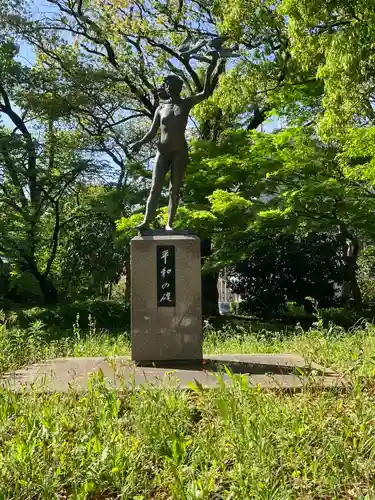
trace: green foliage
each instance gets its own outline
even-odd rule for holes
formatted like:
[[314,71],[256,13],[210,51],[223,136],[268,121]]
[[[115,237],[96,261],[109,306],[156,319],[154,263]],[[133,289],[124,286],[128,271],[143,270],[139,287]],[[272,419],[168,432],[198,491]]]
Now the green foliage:
[[373,322],[375,318],[375,309],[373,306],[367,308],[360,311],[356,311],[351,309],[339,308],[321,309],[320,311],[323,322],[326,326],[330,323],[340,326],[346,329],[352,328],[361,324],[367,321],[369,322]]
[[135,226],[141,222],[142,222],[143,218],[143,214],[139,213],[140,214],[133,214],[129,217],[125,217],[117,221],[116,226],[118,231],[123,231],[126,235],[129,231],[129,234],[135,235],[136,231]]
[[318,312],[301,310],[290,310],[282,311],[278,316],[279,320],[285,325],[295,326],[299,324],[305,328],[309,328],[319,320],[326,329],[333,325],[342,328],[346,331],[355,328],[359,327],[367,322],[373,323],[375,316],[375,309],[373,306],[369,306],[361,310],[355,310],[351,308],[337,307],[323,308],[319,308]]
[[97,296],[103,295],[104,286],[117,282],[124,270],[125,264],[129,257],[128,247],[123,245],[116,239],[115,225],[112,218],[107,214],[91,209],[82,212],[80,216],[68,224],[64,230],[64,244],[59,253],[59,268],[55,274],[58,281],[60,290],[64,291],[66,296],[74,297],[79,296]]
[[[130,343],[128,334],[119,329],[120,333],[112,329],[111,333],[105,333],[97,328],[94,317],[88,314],[85,321],[81,322],[85,324],[85,329],[81,328],[79,316],[69,325],[64,325],[62,321],[68,321],[68,313],[63,317],[61,313],[57,319],[57,314],[46,310],[33,308],[33,310],[23,311],[16,311],[12,314],[0,312],[0,373],[20,368],[30,364],[48,359],[63,357],[103,356],[120,355],[128,355],[130,351]],[[19,328],[21,323],[25,328]]]
[[370,246],[362,250],[359,256],[358,263],[358,281],[361,288],[362,295],[366,303],[367,302],[375,302],[375,282],[374,278],[375,272],[375,248]]
[[239,314],[240,308],[240,302],[238,301],[232,301],[230,304],[230,312],[235,315]]
[[289,17],[288,29],[294,56],[303,67],[312,71],[324,82],[324,112],[322,123],[326,138],[345,135],[348,125],[360,126],[367,123],[374,124],[374,114],[372,110],[374,62],[372,51],[372,43],[375,27],[374,2],[338,0],[333,2],[315,1],[283,0],[280,12]]
[[243,300],[241,304],[241,311],[267,317],[286,309],[288,300],[300,305],[306,304],[306,298],[309,294],[314,296],[322,307],[333,306],[337,300],[335,293],[337,288],[341,285],[345,277],[345,264],[340,242],[325,234],[312,235],[306,239],[292,235],[273,233],[264,234],[264,239],[260,241],[255,237],[242,243],[248,245],[248,257],[233,267],[230,286],[234,292],[240,294]]
[[9,278],[9,282],[8,289],[6,295],[11,298],[14,302],[27,303],[39,303],[43,301],[43,297],[41,293],[40,288],[36,279],[31,273],[27,272],[22,272],[16,267],[18,266],[13,266],[13,269],[10,274]]
[[280,1],[271,1],[252,0],[245,2],[241,0],[232,0],[224,5],[217,1],[215,7],[221,18],[220,27],[222,33],[240,44],[244,55],[222,75],[219,87],[213,98],[224,112],[240,117],[240,122],[250,130],[256,129],[265,118],[279,113],[283,109],[284,116],[291,120],[307,121],[319,111],[323,89],[314,77],[313,71],[303,68],[291,55],[291,44],[287,19],[279,9]]
[[95,322],[96,327],[100,329],[113,330],[128,330],[130,325],[130,309],[129,304],[120,301],[95,299],[93,300],[78,301],[70,304],[62,304],[54,307],[44,308],[36,307],[24,309],[16,310],[17,318],[19,324],[21,328],[26,328],[38,321],[53,330],[57,329],[61,331],[70,331],[76,323],[82,329],[87,330],[92,322]]

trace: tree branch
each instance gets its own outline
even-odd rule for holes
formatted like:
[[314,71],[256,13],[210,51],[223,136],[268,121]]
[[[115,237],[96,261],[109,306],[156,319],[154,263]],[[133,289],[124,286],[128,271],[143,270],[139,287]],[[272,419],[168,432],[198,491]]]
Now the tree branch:
[[254,110],[254,114],[251,120],[245,129],[249,130],[247,131],[254,130],[265,121],[266,117],[267,110],[266,109],[262,109],[262,111],[257,105]]
[[37,186],[36,173],[36,165],[37,155],[35,146],[32,137],[25,124],[24,120],[12,109],[8,95],[2,84],[0,82],[0,94],[5,104],[0,104],[0,111],[7,115],[14,125],[19,129],[25,140],[28,157],[28,167],[27,172],[30,194],[31,201],[34,206],[36,210],[36,205],[39,201],[40,198]]
[[155,42],[151,37],[145,37],[151,46],[159,48],[166,52],[173,57],[179,60],[184,66],[190,75],[192,79],[197,90],[200,92],[203,90],[202,84],[197,74],[191,66],[189,62],[177,52],[169,47],[163,43],[159,42]]

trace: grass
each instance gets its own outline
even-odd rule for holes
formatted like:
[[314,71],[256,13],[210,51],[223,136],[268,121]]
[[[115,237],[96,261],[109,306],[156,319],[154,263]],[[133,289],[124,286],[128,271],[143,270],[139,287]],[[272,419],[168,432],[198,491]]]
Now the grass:
[[[374,381],[375,327],[367,324],[348,332],[334,327],[325,330],[319,324],[307,332],[252,332],[242,328],[217,330],[205,325],[205,351],[213,353],[230,352],[297,352],[309,359],[345,372],[350,382],[347,391],[323,391],[309,386],[300,394],[289,395],[279,391],[267,392],[249,388],[244,377],[233,374],[233,385],[208,392],[197,388],[188,392],[171,385],[162,390],[144,386],[141,390],[117,392],[104,386],[99,375],[91,379],[89,391],[85,395],[71,391],[67,394],[41,395],[34,391],[15,394],[4,389],[0,390],[0,499],[100,499],[119,498],[137,500],[192,499],[375,499],[375,386]],[[76,324],[69,337],[49,341],[43,325],[36,323],[25,331],[4,323],[0,332],[1,371],[21,366],[25,363],[55,356],[129,354],[129,337],[125,334],[114,336],[96,331],[93,322],[85,335]]]
[[[212,354],[231,353],[268,353],[291,352],[301,354],[308,361],[314,361],[324,366],[329,366],[342,371],[354,366],[363,374],[372,368],[372,359],[375,359],[375,326],[366,322],[347,332],[339,327],[324,328],[318,323],[306,332],[300,326],[292,331],[286,330],[279,332],[263,330],[252,331],[249,327],[225,325],[218,330],[206,323],[204,330],[204,352]],[[60,357],[130,356],[131,344],[129,332],[109,332],[96,329],[94,320],[90,319],[88,330],[84,331],[79,327],[79,317],[69,332],[56,332],[52,335],[42,322],[36,320],[29,328],[23,329],[17,328],[10,317],[6,320],[0,316],[0,374],[39,361]]]

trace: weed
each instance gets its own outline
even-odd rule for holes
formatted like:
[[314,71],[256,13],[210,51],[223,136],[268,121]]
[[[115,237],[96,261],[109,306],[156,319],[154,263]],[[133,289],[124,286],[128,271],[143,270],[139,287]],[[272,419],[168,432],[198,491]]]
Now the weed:
[[[171,382],[161,389],[147,385],[137,389],[124,387],[119,391],[106,387],[101,373],[92,377],[87,393],[79,394],[72,389],[66,394],[41,394],[34,390],[16,393],[0,388],[0,498],[39,499],[63,498],[80,499],[116,498],[129,499],[258,499],[374,498],[375,456],[375,400],[374,381],[375,358],[374,325],[367,324],[347,332],[332,325],[327,329],[318,323],[305,333],[300,327],[291,335],[265,331],[256,333],[242,328],[205,331],[205,350],[213,352],[296,352],[325,366],[333,366],[345,373],[350,382],[347,391],[312,389],[313,379],[300,394],[289,395],[281,391],[269,392],[250,387],[246,377],[224,369],[218,376],[219,388],[208,392],[198,384],[191,384],[191,391],[184,391]],[[94,321],[90,318],[90,329],[86,333],[76,326],[73,336],[47,342],[43,323],[35,322],[27,329],[18,329],[4,320],[0,322],[0,366],[2,371],[45,358],[69,355],[104,355],[112,359],[115,368],[115,355],[129,353],[129,340],[126,334],[113,338],[97,329]],[[231,378],[231,384],[224,384],[223,376]]]

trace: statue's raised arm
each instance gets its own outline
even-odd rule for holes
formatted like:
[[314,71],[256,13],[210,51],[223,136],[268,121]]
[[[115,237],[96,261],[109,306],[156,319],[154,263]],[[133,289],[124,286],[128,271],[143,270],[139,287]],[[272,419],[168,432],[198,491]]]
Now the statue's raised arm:
[[185,99],[190,104],[190,109],[199,103],[206,99],[211,95],[213,91],[212,80],[212,76],[215,69],[217,65],[219,59],[219,55],[217,52],[213,52],[211,56],[211,60],[208,67],[206,71],[203,91],[195,95],[193,95]]

